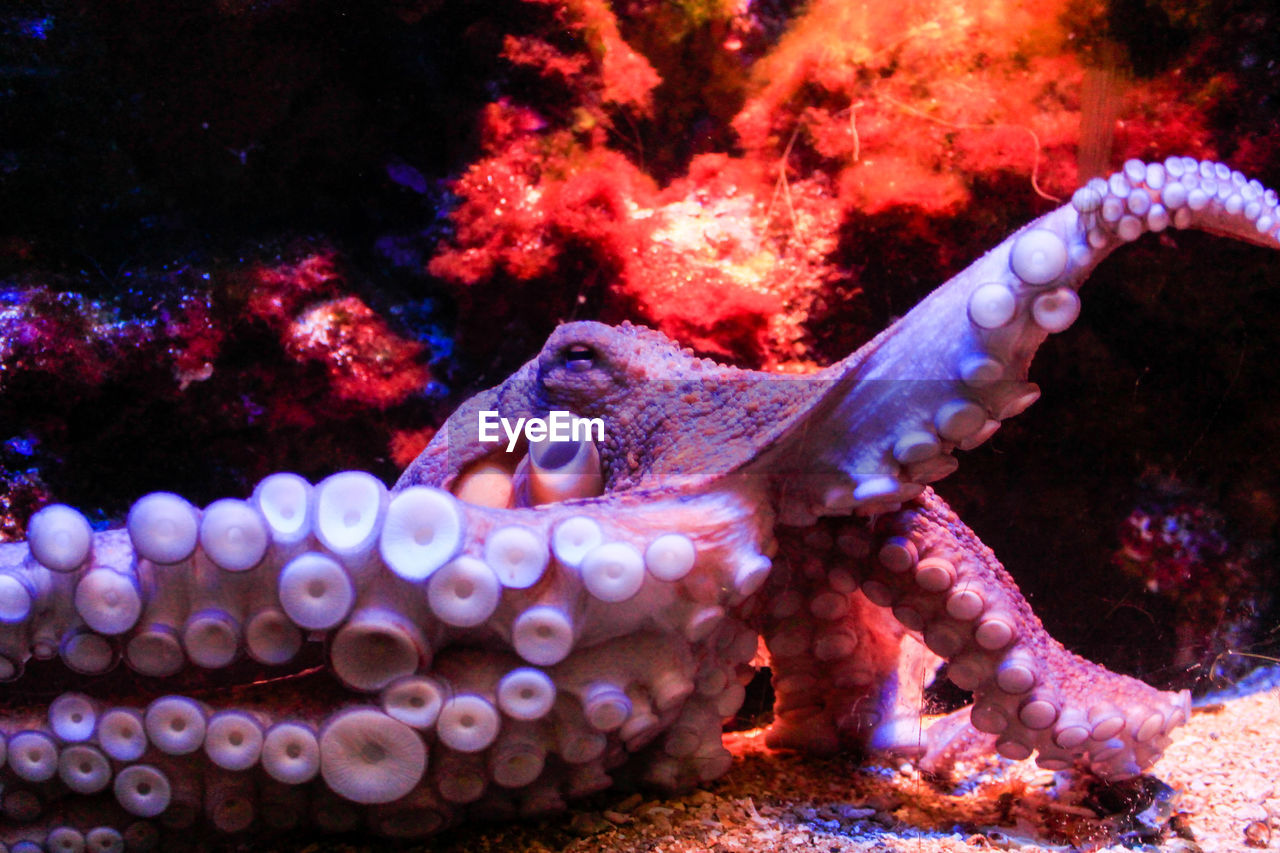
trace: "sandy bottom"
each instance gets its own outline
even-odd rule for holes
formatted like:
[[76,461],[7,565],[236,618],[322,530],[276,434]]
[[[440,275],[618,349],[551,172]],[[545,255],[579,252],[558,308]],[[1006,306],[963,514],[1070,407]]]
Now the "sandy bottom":
[[[730,734],[725,740],[737,758],[733,770],[717,783],[672,799],[641,793],[600,795],[570,813],[539,822],[457,830],[423,845],[402,849],[476,853],[562,851],[569,853],[687,853],[770,853],[774,851],[910,851],[1083,850],[1240,851],[1280,848],[1280,686],[1239,697],[1201,703],[1151,774],[1133,782],[1110,786],[1036,768],[1033,763],[996,759],[962,769],[963,775],[948,785],[934,784],[909,767],[867,766],[850,757],[817,758],[769,751],[760,730]],[[310,846],[308,852],[372,850],[368,846],[324,843]]]

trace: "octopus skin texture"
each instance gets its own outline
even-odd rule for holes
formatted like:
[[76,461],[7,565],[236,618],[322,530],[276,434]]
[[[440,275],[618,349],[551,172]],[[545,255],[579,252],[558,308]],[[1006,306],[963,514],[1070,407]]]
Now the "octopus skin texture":
[[[1108,180],[1093,179],[1067,203],[1016,232],[847,359],[806,377],[763,374],[701,361],[652,330],[579,321],[559,327],[533,361],[458,409],[390,491],[369,473],[342,471],[314,485],[288,472],[266,477],[248,499],[223,499],[199,510],[174,493],[140,498],[122,528],[95,533],[76,509],[52,504],[31,517],[27,541],[0,545],[0,678],[23,687],[24,662],[58,658],[82,687],[37,706],[20,687],[2,688],[0,838],[10,851],[170,850],[210,833],[280,832],[302,827],[414,838],[471,818],[541,815],[623,779],[669,789],[713,780],[731,767],[720,726],[740,708],[762,636],[777,698],[769,743],[799,749],[855,748],[940,764],[962,742],[1059,770],[1075,766],[1117,780],[1149,768],[1189,714],[1189,694],[1162,692],[1074,656],[1049,637],[995,556],[929,486],[1040,394],[1025,378],[1036,347],[1078,316],[1078,287],[1107,253],[1149,231],[1194,227],[1274,248],[1280,240],[1277,194],[1224,165],[1175,157],[1158,164],[1130,161]],[[481,442],[481,411],[515,422],[560,411],[604,422],[600,440]],[[921,732],[921,683],[945,661],[947,677],[974,695],[972,705]]]

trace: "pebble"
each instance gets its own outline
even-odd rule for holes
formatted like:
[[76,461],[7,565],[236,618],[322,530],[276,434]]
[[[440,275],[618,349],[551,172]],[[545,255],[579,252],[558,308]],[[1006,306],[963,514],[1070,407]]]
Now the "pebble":
[[663,806],[655,802],[651,802],[644,805],[636,810],[637,814],[643,817],[668,816],[674,813],[674,809]]
[[1270,846],[1272,834],[1267,822],[1263,820],[1255,820],[1244,828],[1244,838],[1246,846],[1253,848],[1265,848]]
[[634,811],[644,800],[642,796],[638,793],[634,793],[614,805],[613,810],[618,812],[627,813]]
[[858,807],[846,804],[840,804],[835,807],[838,814],[843,818],[852,820],[865,819],[873,816],[876,812],[875,808]]
[[1267,825],[1267,821],[1254,821],[1244,828],[1244,843],[1245,847],[1255,847],[1260,848],[1271,847],[1271,827]]
[[583,837],[594,835],[614,828],[614,824],[605,819],[600,813],[592,812],[577,812],[569,822],[569,831],[574,834]]

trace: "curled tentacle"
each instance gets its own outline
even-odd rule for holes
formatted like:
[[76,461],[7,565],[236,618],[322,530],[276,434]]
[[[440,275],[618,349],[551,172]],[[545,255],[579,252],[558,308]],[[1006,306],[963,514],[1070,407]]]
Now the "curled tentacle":
[[1039,387],[1026,380],[1031,359],[1050,334],[1065,331],[1081,310],[1078,291],[1098,264],[1116,249],[1146,233],[1170,228],[1194,228],[1275,249],[1280,246],[1280,206],[1276,192],[1222,164],[1172,156],[1160,164],[1131,160],[1107,179],[1094,179],[1074,194],[1072,201],[1026,225],[938,289],[855,354],[804,381],[813,384],[816,398],[798,428],[751,465],[751,470],[780,476],[781,514],[784,521],[805,525],[818,516],[891,511],[919,496],[923,486],[943,478],[957,468],[955,450],[971,450],[988,440],[1005,420],[1022,412],[1039,398]]
[[1127,778],[1149,767],[1168,744],[1171,730],[1189,721],[1190,693],[1161,692],[1133,678],[1115,674],[1068,652],[1048,635],[996,558],[935,494],[928,490],[919,503],[883,519],[868,560],[861,592],[884,609],[948,664],[947,676],[958,686],[975,694],[970,721],[977,730],[998,736],[994,748],[1007,758],[1024,759],[1035,753],[1038,765],[1062,770],[1082,758],[1104,778]]

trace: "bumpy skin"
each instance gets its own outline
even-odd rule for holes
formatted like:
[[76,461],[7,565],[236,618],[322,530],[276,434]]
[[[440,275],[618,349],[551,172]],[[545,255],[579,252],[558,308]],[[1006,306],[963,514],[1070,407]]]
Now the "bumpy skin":
[[[1107,252],[1149,230],[1194,226],[1275,247],[1277,195],[1223,166],[1174,157],[1162,164],[1131,163],[1009,238],[852,356],[809,378],[766,376],[697,360],[651,330],[579,322],[557,329],[542,352],[506,382],[464,405],[390,492],[369,475],[346,471],[313,486],[288,473],[267,478],[248,501],[219,501],[200,512],[175,495],[149,495],[134,506],[125,529],[94,534],[74,509],[50,506],[32,519],[28,542],[0,546],[0,673],[7,681],[0,720],[4,756],[1,840],[12,850],[172,850],[207,830],[281,832],[301,825],[416,837],[470,817],[541,814],[628,776],[668,789],[712,779],[729,769],[720,723],[738,709],[763,635],[778,697],[770,739],[776,746],[827,749],[850,745],[940,764],[962,743],[1060,768],[1076,765],[1119,779],[1150,766],[1189,712],[1187,694],[1162,693],[1073,656],[1048,637],[998,560],[927,485],[955,469],[954,450],[974,448],[1039,394],[1025,374],[1037,345],[1076,318],[1076,289]],[[604,441],[505,448],[478,440],[480,410],[512,419],[563,410],[604,420]],[[943,660],[951,680],[974,693],[975,705],[921,733],[920,689]],[[32,657],[83,675],[84,690],[37,701],[22,671]]]

